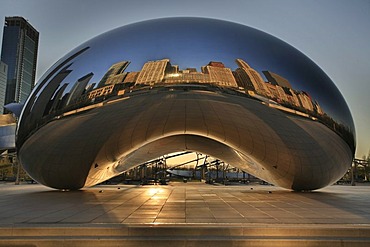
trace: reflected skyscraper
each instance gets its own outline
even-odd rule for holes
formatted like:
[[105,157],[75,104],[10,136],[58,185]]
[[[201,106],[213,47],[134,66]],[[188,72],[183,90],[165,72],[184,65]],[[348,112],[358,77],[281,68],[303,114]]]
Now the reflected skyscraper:
[[298,98],[300,102],[302,107],[307,110],[312,111],[313,111],[314,108],[313,107],[312,101],[310,97],[307,93],[303,92],[299,94],[298,93]]
[[128,83],[135,84],[140,72],[131,72],[129,73],[128,73],[123,82],[126,83]]
[[278,85],[282,87],[292,88],[292,87],[287,79],[277,74],[270,71],[262,71],[265,76],[270,83],[274,85]]
[[84,92],[87,85],[94,74],[92,73],[90,73],[78,79],[77,81],[72,88],[70,92],[69,97],[67,101],[67,105],[72,104],[73,104],[75,100],[79,98]]
[[128,66],[131,63],[127,61],[122,61],[112,65],[105,74],[101,80],[98,85],[98,87],[101,87],[105,85],[111,84],[115,84],[123,81],[127,74],[125,71]]
[[39,37],[39,32],[26,20],[22,17],[15,16],[17,17],[6,17],[5,22],[1,55],[1,60],[8,65],[7,81],[4,105],[13,102],[20,102],[24,103],[34,87],[35,81]]
[[239,67],[238,74],[242,79],[245,82],[240,86],[242,86],[246,85],[246,88],[250,87],[250,85],[253,85],[254,90],[259,93],[263,95],[269,96],[270,94],[264,81],[259,73],[248,65],[244,60],[240,59],[235,60]]
[[203,73],[208,74],[209,74],[210,78],[210,82],[215,83],[221,86],[237,87],[237,84],[231,70],[228,68],[226,68],[222,62],[216,62],[212,61],[206,66],[202,67],[202,69]]
[[151,85],[155,83],[161,83],[164,78],[165,74],[170,72],[171,66],[169,59],[161,59],[163,60],[153,61],[149,61],[145,63],[141,71],[140,72],[136,81],[137,84],[149,84]]

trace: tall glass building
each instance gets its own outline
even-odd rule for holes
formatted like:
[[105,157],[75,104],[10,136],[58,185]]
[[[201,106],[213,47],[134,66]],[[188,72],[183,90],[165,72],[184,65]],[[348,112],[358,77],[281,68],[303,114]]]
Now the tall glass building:
[[34,86],[36,71],[37,57],[39,38],[39,32],[34,27],[30,25],[26,19],[17,16],[15,17],[6,17],[4,26],[2,46],[1,56],[1,60],[8,65],[8,69],[5,96],[0,96],[5,98],[4,103],[2,101],[1,109],[2,111],[3,105],[13,102],[24,103],[31,92]]
[[[8,67],[4,62],[0,61],[0,105],[3,106],[5,101],[6,86],[7,82],[7,75]],[[0,109],[0,114],[3,113],[3,108]]]

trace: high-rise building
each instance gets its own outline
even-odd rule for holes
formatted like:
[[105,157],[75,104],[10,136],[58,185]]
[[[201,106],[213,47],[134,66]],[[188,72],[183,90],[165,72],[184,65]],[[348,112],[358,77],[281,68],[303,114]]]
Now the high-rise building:
[[254,84],[245,70],[246,69],[241,68],[237,68],[234,72],[233,70],[233,74],[238,85],[238,86],[248,90],[256,91],[256,87],[257,88],[259,87],[254,85],[257,83]]
[[191,72],[190,70],[186,69],[187,70],[182,70],[178,72],[180,73],[171,74],[167,74],[164,80],[166,84],[167,83],[210,83],[210,75],[199,72]]
[[22,17],[15,16],[17,17],[6,17],[4,26],[2,46],[1,56],[1,60],[7,64],[8,68],[6,88],[4,104],[15,102],[24,103],[34,87],[35,82],[39,35],[38,31],[26,20]]
[[169,59],[161,59],[163,60],[151,61],[146,62],[140,72],[136,81],[137,84],[147,84],[151,85],[162,82],[164,78],[166,73],[170,73],[171,71],[175,69],[171,66]]
[[290,102],[292,104],[295,106],[299,107],[301,106],[297,95],[295,91],[293,89],[289,89],[288,94],[290,94],[291,95]]
[[82,96],[85,91],[85,89],[87,86],[87,85],[93,76],[95,74],[91,72],[78,79],[77,81],[72,88],[69,93],[69,96],[67,101],[67,105],[73,104],[78,98]]
[[5,100],[6,86],[7,80],[7,76],[8,66],[4,62],[0,61],[0,107],[0,114],[2,114],[4,109],[3,108]]
[[[248,65],[244,60],[240,59],[235,60],[240,69],[239,71],[238,69],[239,78],[243,78],[241,79],[246,81],[240,86],[244,87],[249,88],[251,84],[252,84],[257,93],[262,94],[267,96],[271,96],[271,94],[268,89],[266,84],[260,74],[255,70]],[[245,85],[249,85],[249,87],[247,86]]]
[[270,83],[274,85],[278,85],[282,87],[291,88],[293,88],[292,87],[288,80],[285,78],[277,74],[270,71],[262,71],[266,78]]
[[316,110],[316,111],[319,115],[323,115],[324,113],[323,109],[321,107],[317,101],[314,102],[314,107]]
[[128,84],[132,83],[135,84],[137,79],[140,72],[129,72],[125,78],[123,82],[123,83]]
[[105,86],[105,85],[114,84],[118,83],[123,82],[124,78],[127,76],[127,72],[125,72],[126,69],[130,63],[129,61],[122,61],[112,65],[105,74],[99,83],[97,87],[97,88]]
[[286,94],[283,88],[284,87],[282,87],[278,85],[275,86],[278,93],[278,98],[281,100],[285,102],[288,102],[288,99]]
[[303,108],[309,111],[313,111],[313,105],[312,101],[310,97],[307,93],[303,92],[302,92],[297,95],[301,105]]
[[203,66],[202,68],[202,72],[206,74],[209,74],[211,84],[212,83],[216,83],[217,85],[224,86],[233,87],[237,87],[237,84],[232,72],[230,68],[226,68],[223,63],[211,61],[207,66]]

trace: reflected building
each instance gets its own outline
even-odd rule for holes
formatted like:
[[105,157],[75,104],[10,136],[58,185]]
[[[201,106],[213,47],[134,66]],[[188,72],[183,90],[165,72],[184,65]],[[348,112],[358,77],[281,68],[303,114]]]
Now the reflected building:
[[270,96],[270,98],[277,100],[280,100],[281,99],[281,95],[280,95],[277,87],[271,84],[267,83],[265,83],[265,84]]
[[77,102],[73,102],[75,101],[82,96],[86,89],[87,85],[93,76],[94,75],[92,72],[78,79],[76,83],[73,86],[69,94],[68,100],[67,100],[66,104],[69,105]]
[[299,107],[300,105],[299,100],[294,90],[290,89],[288,90],[284,90],[288,98],[288,101],[294,106]]
[[[109,32],[87,42],[62,58],[44,75],[27,101],[18,125],[17,144],[19,160],[30,175],[38,182],[57,189],[76,189],[97,184],[149,161],[170,153],[184,151],[198,152],[214,157],[257,177],[276,185],[293,190],[313,190],[332,184],[346,172],[351,163],[355,150],[355,132],[352,118],[344,99],[333,83],[321,69],[308,58],[282,41],[254,29],[234,23],[202,18],[170,18],[142,22]],[[285,58],[282,54],[288,54],[293,58],[286,62],[283,69],[278,62]],[[227,47],[224,53],[212,52],[209,47]],[[143,42],[148,37],[148,33],[155,33],[155,39]],[[263,69],[265,80],[257,68]],[[219,33],[223,34],[222,43],[219,37]],[[281,51],[272,54],[271,49]],[[179,28],[186,31],[178,33]]]
[[244,87],[250,89],[252,84],[253,89],[258,93],[266,96],[270,96],[270,93],[263,79],[259,73],[248,65],[244,60],[240,59],[235,60],[238,65],[240,69],[236,71],[239,79],[240,77],[239,82],[241,87]]
[[233,74],[237,83],[238,87],[244,88],[246,90],[251,91],[255,91],[256,89],[255,87],[249,78],[247,73],[241,68],[237,68],[234,72],[233,70]]
[[87,93],[91,92],[94,88],[96,84],[97,83],[92,83],[88,85],[87,85],[85,89],[85,93]]
[[323,109],[321,107],[317,101],[314,101],[314,107],[316,111],[319,115],[323,115],[324,113]]
[[56,92],[54,98],[49,102],[50,108],[49,114],[58,110],[59,109],[61,109],[61,106],[64,105],[64,102],[62,101],[63,97],[62,97],[64,92],[66,89],[68,85],[68,83],[64,83]]
[[276,86],[278,86],[277,85],[281,87],[292,88],[292,87],[287,79],[275,73],[268,71],[262,71],[262,72],[270,83]]
[[13,17],[5,17],[1,55],[1,61],[5,62],[8,66],[6,91],[4,104],[8,104],[13,102],[24,103],[34,87],[35,81],[38,49],[39,37],[39,32],[25,19],[22,17],[17,16]]
[[313,111],[314,107],[313,109],[313,104],[311,99],[309,95],[305,92],[302,92],[298,94],[298,98],[301,106],[305,109],[309,111]]
[[61,82],[73,71],[68,69],[71,65],[67,65],[57,74],[52,78],[50,82],[48,87],[46,88],[38,95],[37,100],[33,106],[33,110],[32,108],[34,118],[30,119],[30,122],[27,124],[31,124],[33,120],[38,118],[43,117],[49,113],[51,107],[56,100],[55,95],[56,97],[61,94],[55,94],[57,91],[61,83]]
[[90,100],[100,97],[104,96],[108,96],[108,95],[112,94],[112,93],[114,89],[115,85],[106,85],[108,86],[101,87],[94,90],[93,90],[87,94],[87,98]]
[[212,61],[207,65],[202,67],[202,71],[204,74],[208,74],[209,76],[210,83],[212,83],[216,84],[220,86],[233,87],[237,87],[237,84],[230,68],[226,68],[222,62],[216,62]]
[[127,75],[127,74],[125,71],[128,66],[131,63],[128,61],[122,61],[112,65],[105,74],[101,80],[98,85],[98,87],[101,87],[106,85],[119,83],[124,81],[124,80]]
[[[49,109],[53,104],[53,102],[57,100],[61,100],[60,107],[62,110],[66,104],[67,96],[68,98],[69,93],[63,94],[62,99],[58,99],[54,97],[56,92],[62,83],[68,76],[73,70],[68,69],[73,63],[72,61],[77,57],[87,51],[90,47],[84,47],[70,55],[62,62],[52,67],[50,72],[47,76],[43,77],[37,85],[35,89],[28,99],[23,109],[23,118],[24,120],[21,124],[19,121],[19,128],[23,128],[24,132],[18,133],[17,137],[18,141],[22,140],[27,137],[32,130],[40,123],[40,119],[44,119],[45,114],[52,117],[55,115],[48,115]],[[68,84],[67,82],[62,84]]]
[[153,85],[157,83],[162,83],[166,73],[172,73],[174,69],[175,68],[171,66],[169,59],[163,59],[161,60],[153,61],[149,61],[144,64],[136,80],[136,84],[144,84]]
[[165,78],[165,83],[173,84],[182,83],[210,83],[211,79],[209,74],[205,74],[201,72],[191,71],[187,69],[185,70],[181,70],[177,73],[175,73],[167,74]]
[[275,87],[277,91],[278,99],[282,100],[284,102],[289,102],[287,95],[283,87],[282,87],[278,85],[275,86]]
[[140,73],[141,72],[129,72],[125,78],[123,82],[125,84],[129,84],[132,85],[130,84],[134,85],[135,84]]

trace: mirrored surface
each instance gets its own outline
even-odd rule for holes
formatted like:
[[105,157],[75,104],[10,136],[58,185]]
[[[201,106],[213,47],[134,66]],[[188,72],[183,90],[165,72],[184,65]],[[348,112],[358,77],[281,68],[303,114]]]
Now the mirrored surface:
[[355,149],[354,127],[351,115],[344,99],[329,77],[312,61],[296,49],[275,37],[249,27],[224,21],[200,18],[166,18],[127,25],[96,37],[79,46],[57,62],[43,75],[27,102],[21,116],[17,136],[17,143],[19,158],[25,169],[38,181],[51,187],[77,189],[104,181],[144,162],[168,153],[187,150],[201,152],[212,155],[265,180],[280,186],[296,190],[321,188],[337,180],[345,173],[351,163]]

